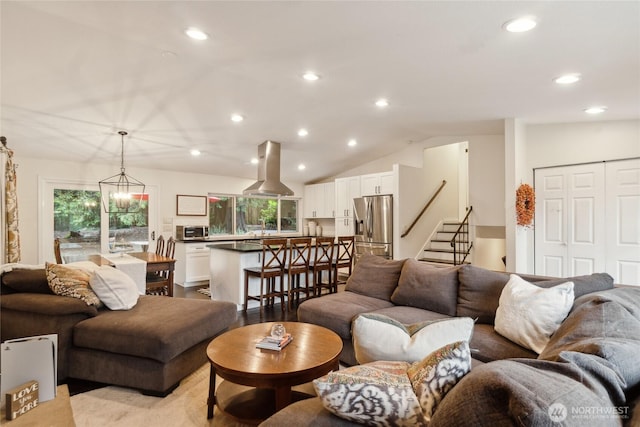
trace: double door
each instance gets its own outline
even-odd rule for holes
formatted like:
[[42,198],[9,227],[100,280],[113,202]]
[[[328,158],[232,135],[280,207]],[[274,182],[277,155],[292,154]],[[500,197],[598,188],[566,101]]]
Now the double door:
[[616,283],[640,285],[640,166],[640,159],[625,160],[535,170],[536,205],[535,222],[535,274],[563,277],[590,274],[596,272],[606,272],[613,276]]

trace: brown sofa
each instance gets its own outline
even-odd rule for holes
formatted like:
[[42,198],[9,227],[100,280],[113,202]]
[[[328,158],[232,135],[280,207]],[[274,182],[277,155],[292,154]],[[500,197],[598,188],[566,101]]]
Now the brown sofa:
[[[413,260],[389,261],[371,258],[362,258],[348,282],[345,291],[305,301],[298,309],[298,320],[325,326],[340,335],[344,344],[341,360],[346,365],[357,364],[351,332],[352,322],[359,314],[373,312],[386,315],[406,324],[452,316],[462,316],[476,319],[470,345],[474,368],[444,397],[429,424],[434,426],[497,425],[555,425],[547,413],[551,404],[561,399],[567,409],[564,425],[615,425],[640,421],[640,413],[631,421],[634,406],[639,413],[640,385],[640,287],[614,287],[612,278],[604,273],[565,279],[526,275],[520,277],[541,287],[550,287],[570,280],[574,282],[575,302],[569,314],[540,355],[511,341],[495,332],[493,322],[502,290],[509,279],[509,273],[490,271],[470,265],[455,267],[435,267]],[[324,408],[319,398],[312,398],[289,406],[264,422],[264,427],[280,425],[286,420],[288,425],[323,426],[355,425],[332,414]],[[608,408],[618,416],[596,416],[594,408]],[[585,415],[584,411],[592,411],[591,417]]]
[[113,311],[106,308],[97,309],[76,298],[55,295],[49,290],[45,269],[14,269],[2,274],[0,305],[0,340],[53,333],[58,334],[58,382],[64,382],[67,377],[140,389],[146,393],[163,395],[172,390],[181,380],[206,362],[206,347],[213,337],[225,330],[236,320],[237,311],[234,303],[228,302],[141,295],[133,308],[121,311]]

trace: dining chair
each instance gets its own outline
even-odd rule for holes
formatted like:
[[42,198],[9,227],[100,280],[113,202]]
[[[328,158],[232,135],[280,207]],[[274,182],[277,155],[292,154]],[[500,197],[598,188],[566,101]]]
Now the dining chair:
[[61,246],[60,248],[61,243],[59,238],[55,238],[54,241],[54,252],[57,265],[58,264],[64,264],[63,259],[61,255]]
[[159,235],[156,241],[156,249],[155,253],[159,255],[163,255],[164,251],[164,243],[165,245],[164,237],[161,235]]
[[341,285],[346,283],[346,279],[340,280],[340,275],[347,278],[351,275],[353,266],[353,259],[355,247],[355,236],[339,236],[337,240],[336,250],[336,259],[332,262],[333,270],[333,276],[336,286]]
[[[168,288],[171,284],[169,278],[171,272],[168,270],[161,271],[152,273],[148,273],[146,279],[146,294],[151,295],[162,295],[167,296],[171,295]],[[173,259],[175,251],[175,240],[173,236],[166,240],[166,249],[165,253],[158,253],[158,246],[164,247],[165,242],[163,237],[159,236],[157,241],[156,250],[156,255],[166,256]]]
[[[289,241],[289,261],[285,268],[288,280],[288,306],[289,310],[293,309],[294,300],[299,303],[300,293],[305,293],[305,299],[309,297],[312,290],[309,284],[309,270],[311,251],[311,243],[312,241],[310,237],[304,237],[300,238],[291,238]],[[302,285],[302,278],[304,278],[304,285]]]
[[[244,306],[243,310],[246,312],[249,300],[259,300],[260,310],[262,314],[265,299],[268,305],[274,305],[276,296],[280,298],[282,311],[285,311],[285,289],[284,276],[287,254],[287,239],[265,239],[262,241],[261,266],[257,267],[244,268]],[[260,278],[259,290],[256,295],[249,295],[249,283],[251,277]]]
[[[313,262],[310,265],[310,271],[312,272],[313,280],[313,296],[320,296],[323,289],[327,289],[329,293],[337,292],[337,287],[333,275],[333,267],[334,239],[333,237],[315,237],[315,250]],[[322,277],[325,270],[327,273],[327,282],[323,281]]]

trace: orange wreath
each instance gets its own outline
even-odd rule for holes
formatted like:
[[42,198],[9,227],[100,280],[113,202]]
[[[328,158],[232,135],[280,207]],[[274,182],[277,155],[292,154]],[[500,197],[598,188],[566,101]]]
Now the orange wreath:
[[535,194],[533,188],[527,184],[521,184],[516,192],[516,205],[517,223],[518,225],[527,226],[531,225],[534,217],[535,207]]

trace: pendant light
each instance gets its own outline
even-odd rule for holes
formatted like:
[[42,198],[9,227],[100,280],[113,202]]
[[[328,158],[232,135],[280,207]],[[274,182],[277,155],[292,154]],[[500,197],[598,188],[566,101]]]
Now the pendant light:
[[118,134],[121,135],[121,164],[120,173],[100,181],[99,184],[102,202],[104,209],[106,213],[127,213],[138,212],[141,207],[141,202],[144,198],[145,185],[141,182],[125,173],[124,160],[124,137],[128,133],[125,131],[119,131]]

